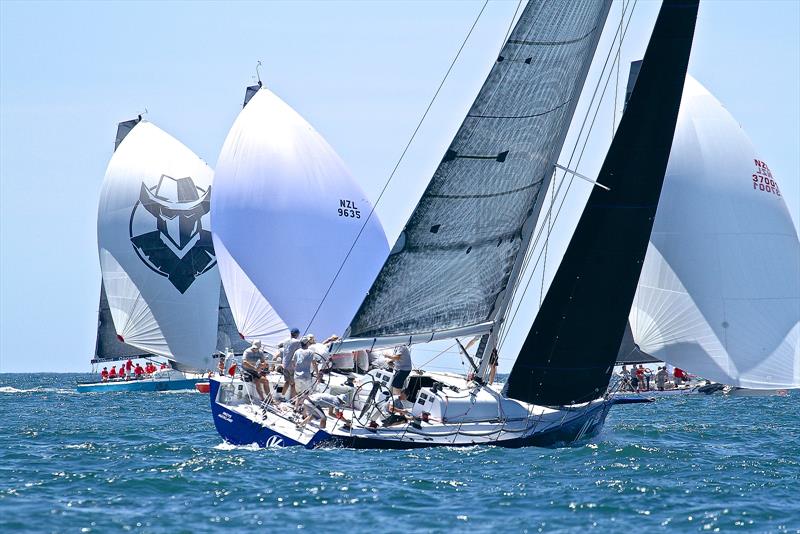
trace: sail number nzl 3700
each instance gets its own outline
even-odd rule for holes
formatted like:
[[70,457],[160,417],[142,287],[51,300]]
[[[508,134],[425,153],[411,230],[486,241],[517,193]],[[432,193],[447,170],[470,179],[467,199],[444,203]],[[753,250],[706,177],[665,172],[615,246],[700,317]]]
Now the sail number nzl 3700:
[[357,219],[361,219],[361,213],[353,200],[340,199],[339,202],[338,215],[341,217],[345,217]]

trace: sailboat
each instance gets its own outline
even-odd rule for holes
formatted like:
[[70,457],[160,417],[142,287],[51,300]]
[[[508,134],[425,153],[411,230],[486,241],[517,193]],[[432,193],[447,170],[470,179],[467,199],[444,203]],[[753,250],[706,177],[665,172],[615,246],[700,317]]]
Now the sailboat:
[[216,348],[221,286],[208,227],[210,184],[213,171],[186,147],[151,123],[139,118],[119,123],[113,154],[104,179],[98,217],[98,240],[102,279],[96,351],[93,364],[129,359],[161,357],[172,362],[167,368],[157,370],[145,379],[109,380],[79,384],[78,391],[154,391],[172,389],[190,389],[205,376],[201,372],[211,366],[211,358]]
[[775,176],[738,123],[714,96],[696,80],[687,78],[663,192],[630,318],[634,340],[641,349],[657,358],[726,387],[724,391],[740,393],[780,392],[800,385],[800,242]]
[[530,2],[521,14],[486,81],[417,206],[349,326],[344,340],[332,343],[331,352],[481,335],[480,362],[471,361],[474,372],[467,376],[414,370],[398,398],[387,388],[393,373],[376,369],[359,378],[331,428],[299,423],[292,415],[268,405],[252,407],[247,384],[231,380],[211,380],[211,401],[216,429],[228,442],[278,446],[340,445],[358,448],[408,448],[486,444],[510,447],[569,444],[597,435],[616,400],[604,395],[619,348],[647,246],[670,151],[695,26],[697,1],[665,1],[661,8],[633,94],[596,181],[604,186],[594,188],[564,257],[502,391],[486,385],[484,378],[536,220],[570,122],[611,2]]

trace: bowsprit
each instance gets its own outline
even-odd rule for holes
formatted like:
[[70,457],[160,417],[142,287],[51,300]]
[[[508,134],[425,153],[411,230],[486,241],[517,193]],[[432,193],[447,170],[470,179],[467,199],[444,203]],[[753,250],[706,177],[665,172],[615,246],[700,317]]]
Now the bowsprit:
[[198,277],[212,268],[216,263],[210,231],[203,229],[202,219],[209,213],[211,188],[204,190],[196,186],[190,177],[176,179],[163,174],[155,186],[149,188],[142,182],[139,201],[134,205],[130,222],[130,238],[138,256],[153,271],[168,278],[180,293],[184,293]]

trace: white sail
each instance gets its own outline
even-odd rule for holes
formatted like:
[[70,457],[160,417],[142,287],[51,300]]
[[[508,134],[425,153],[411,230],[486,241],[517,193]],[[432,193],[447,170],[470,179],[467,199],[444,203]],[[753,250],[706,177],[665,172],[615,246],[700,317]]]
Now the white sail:
[[800,243],[776,180],[737,122],[703,86],[687,76],[675,137],[657,215],[630,320],[636,342],[647,353],[706,378],[726,384],[748,388],[771,389],[800,386]]
[[98,218],[98,240],[101,268],[111,314],[118,336],[126,343],[150,353],[166,357],[196,368],[209,368],[216,343],[220,282],[209,231],[209,201],[213,170],[183,144],[148,122],[140,122],[127,134],[114,153],[108,166],[101,191]]
[[[212,205],[213,237],[222,279],[236,324],[242,336],[272,345],[288,335],[288,329],[295,327],[324,337],[334,333],[343,334],[388,254],[388,246],[382,226],[375,214],[364,224],[373,207],[330,145],[295,111],[267,89],[260,89],[249,101],[231,128],[219,157],[214,183],[214,201]],[[346,262],[345,257],[355,241],[355,246]]]

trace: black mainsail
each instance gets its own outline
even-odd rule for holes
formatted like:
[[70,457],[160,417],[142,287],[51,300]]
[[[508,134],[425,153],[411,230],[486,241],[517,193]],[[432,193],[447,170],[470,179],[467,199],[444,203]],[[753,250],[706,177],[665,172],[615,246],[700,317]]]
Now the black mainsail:
[[611,189],[594,188],[557,272],[507,381],[505,393],[512,398],[535,404],[559,406],[586,402],[600,397],[605,393],[620,346],[649,240],[667,165],[679,109],[696,20],[698,0],[666,0],[662,5],[634,89],[597,180]]
[[558,156],[562,146],[610,6],[610,1],[584,0],[531,0],[523,11],[453,141],[368,294],[346,332],[350,338],[423,334],[492,321],[501,310],[509,282],[518,269],[532,232]]

